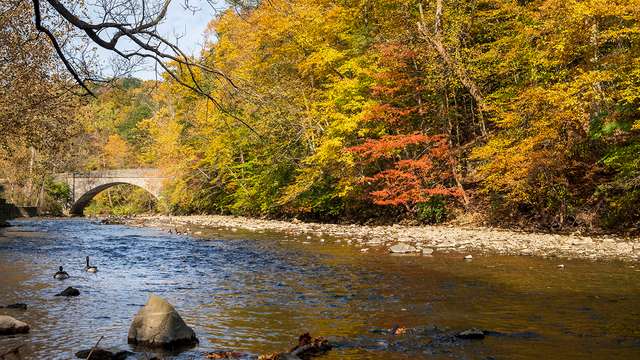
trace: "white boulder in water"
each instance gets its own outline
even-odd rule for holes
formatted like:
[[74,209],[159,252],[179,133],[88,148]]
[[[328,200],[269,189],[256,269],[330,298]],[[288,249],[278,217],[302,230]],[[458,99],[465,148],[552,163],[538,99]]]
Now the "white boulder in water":
[[28,333],[30,329],[29,325],[14,318],[9,316],[4,315],[0,315],[0,335],[12,335],[24,333]]
[[395,253],[412,253],[419,252],[419,250],[415,247],[411,245],[403,243],[399,243],[390,247],[390,252]]
[[130,327],[128,335],[128,342],[131,344],[136,344],[145,346],[170,348],[182,346],[191,346],[198,342],[195,333],[183,320],[173,306],[163,299],[155,295],[151,295],[146,304],[135,316]]

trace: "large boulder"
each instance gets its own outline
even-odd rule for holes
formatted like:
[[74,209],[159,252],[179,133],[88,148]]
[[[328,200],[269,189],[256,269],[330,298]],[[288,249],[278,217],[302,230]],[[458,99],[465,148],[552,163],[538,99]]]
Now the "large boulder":
[[128,343],[136,345],[170,348],[195,345],[198,341],[194,332],[183,320],[173,306],[163,299],[155,295],[151,295],[146,304],[135,316],[130,327],[128,335]]
[[30,329],[29,325],[14,318],[9,316],[4,315],[0,315],[0,335],[12,335],[24,333],[28,333]]

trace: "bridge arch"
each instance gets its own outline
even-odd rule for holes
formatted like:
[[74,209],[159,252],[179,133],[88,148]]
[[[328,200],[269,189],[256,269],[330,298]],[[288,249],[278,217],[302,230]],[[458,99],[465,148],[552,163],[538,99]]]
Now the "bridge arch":
[[81,216],[84,214],[84,210],[90,203],[94,197],[103,191],[115,186],[122,185],[134,185],[145,190],[158,200],[160,194],[155,194],[151,191],[139,185],[126,182],[112,182],[110,183],[102,184],[86,192],[73,202],[70,209],[70,214],[77,216]]
[[60,178],[68,184],[72,191],[72,204],[70,210],[71,215],[82,216],[85,208],[97,194],[111,187],[126,184],[137,186],[147,191],[157,199],[159,198],[163,183],[166,179],[158,169],[122,169],[118,170],[113,170],[95,171],[87,173],[81,173],[61,174]]

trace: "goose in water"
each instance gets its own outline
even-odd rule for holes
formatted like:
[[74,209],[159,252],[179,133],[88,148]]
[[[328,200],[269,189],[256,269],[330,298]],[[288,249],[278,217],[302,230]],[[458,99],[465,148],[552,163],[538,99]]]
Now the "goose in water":
[[59,269],[59,271],[55,273],[53,277],[56,279],[61,280],[62,280],[66,279],[70,277],[68,273],[64,271],[62,266],[60,266]]
[[96,266],[90,266],[89,263],[89,256],[86,257],[86,262],[85,271],[93,273],[97,272],[98,270]]

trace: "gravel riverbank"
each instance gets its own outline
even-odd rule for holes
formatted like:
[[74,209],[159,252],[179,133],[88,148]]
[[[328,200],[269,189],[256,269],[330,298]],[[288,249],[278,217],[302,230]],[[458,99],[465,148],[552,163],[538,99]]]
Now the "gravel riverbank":
[[640,238],[622,238],[611,236],[590,236],[547,234],[515,231],[491,228],[448,226],[404,226],[398,225],[386,226],[346,225],[269,220],[230,216],[202,215],[204,216],[142,216],[126,219],[124,223],[134,226],[156,227],[171,231],[177,230],[186,233],[198,233],[191,227],[201,227],[230,230],[239,229],[251,231],[276,231],[307,236],[310,241],[324,241],[324,237],[333,237],[344,240],[363,251],[408,252],[437,255],[438,252],[458,252],[465,255],[471,253],[476,254],[489,253],[510,255],[592,259],[593,260],[609,260],[640,261]]

